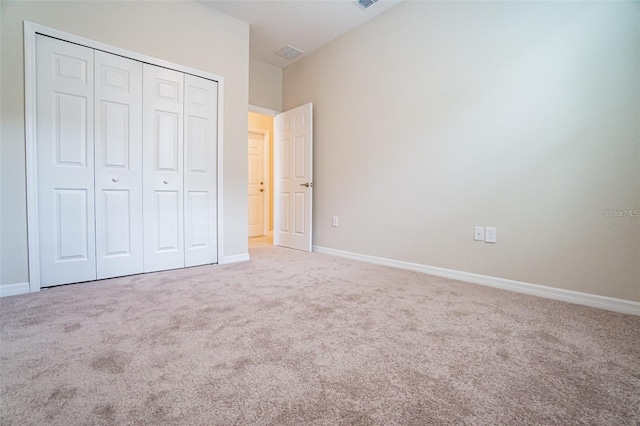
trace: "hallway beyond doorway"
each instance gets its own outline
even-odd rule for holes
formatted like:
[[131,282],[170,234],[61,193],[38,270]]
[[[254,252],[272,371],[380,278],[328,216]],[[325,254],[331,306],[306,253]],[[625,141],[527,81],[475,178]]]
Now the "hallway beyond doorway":
[[273,244],[273,236],[271,235],[264,235],[266,236],[252,237],[248,238],[249,244],[249,249],[268,246],[272,246]]

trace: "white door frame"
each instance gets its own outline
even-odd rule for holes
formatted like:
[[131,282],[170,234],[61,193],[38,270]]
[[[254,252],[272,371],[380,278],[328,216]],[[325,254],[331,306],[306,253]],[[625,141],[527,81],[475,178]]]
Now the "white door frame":
[[248,109],[250,113],[251,112],[263,115],[269,116],[275,118],[275,116],[281,112],[281,111],[271,109],[258,106],[250,104]]
[[253,127],[249,127],[248,132],[260,134],[263,136],[263,159],[264,181],[263,213],[263,235],[268,235],[269,231],[269,218],[270,196],[270,191],[269,189],[270,181],[269,177],[270,173],[270,161],[269,150],[270,146],[269,142],[270,138],[270,133],[266,130]]
[[29,291],[36,292],[40,290],[39,240],[38,211],[37,159],[36,104],[36,34],[41,34],[139,61],[175,70],[218,82],[218,111],[217,120],[218,124],[217,165],[217,189],[218,264],[224,260],[223,215],[223,145],[224,77],[180,65],[85,38],[27,21],[24,21],[24,42],[25,104],[26,177],[27,191],[27,216]]

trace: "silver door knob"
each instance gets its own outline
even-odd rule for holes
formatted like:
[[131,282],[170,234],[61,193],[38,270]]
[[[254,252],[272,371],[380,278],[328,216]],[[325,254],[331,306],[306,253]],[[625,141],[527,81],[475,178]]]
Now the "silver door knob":
[[303,183],[305,184],[301,184],[298,186],[303,186],[309,188],[307,187],[311,187],[314,185],[311,183]]
[[112,178],[112,182],[118,182],[118,178],[117,177],[113,177],[115,178]]
[[164,184],[168,184],[170,182],[168,180],[164,180],[163,182]]

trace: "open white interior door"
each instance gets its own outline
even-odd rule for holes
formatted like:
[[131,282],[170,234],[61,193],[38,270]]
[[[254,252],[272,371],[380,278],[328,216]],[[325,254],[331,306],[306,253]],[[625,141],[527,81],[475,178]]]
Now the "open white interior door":
[[309,103],[277,115],[275,119],[274,174],[274,244],[286,247],[312,252],[312,196],[313,192],[312,175],[312,104]]

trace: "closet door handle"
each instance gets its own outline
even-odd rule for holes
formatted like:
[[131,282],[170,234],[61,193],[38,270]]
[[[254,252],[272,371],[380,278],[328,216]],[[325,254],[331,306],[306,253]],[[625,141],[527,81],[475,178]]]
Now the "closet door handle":
[[119,179],[117,177],[113,177],[115,178],[112,178],[112,182],[118,182]]
[[163,182],[164,184],[168,184],[170,182],[168,180],[164,180]]

